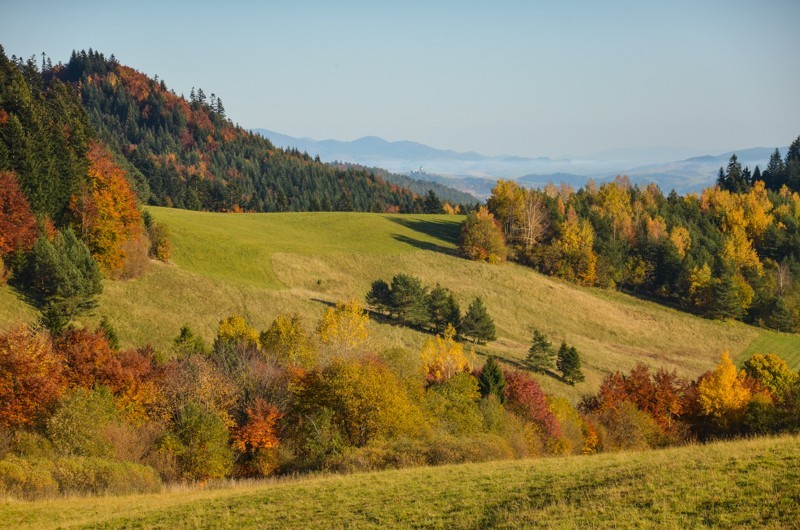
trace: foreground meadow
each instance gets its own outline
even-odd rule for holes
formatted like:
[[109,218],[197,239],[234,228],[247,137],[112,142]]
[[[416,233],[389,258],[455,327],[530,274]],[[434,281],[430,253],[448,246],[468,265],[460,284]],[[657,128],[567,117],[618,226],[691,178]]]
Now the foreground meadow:
[[737,527],[797,528],[800,520],[800,439],[796,435],[689,446],[653,451],[448,466],[222,485],[217,487],[173,489],[157,494],[100,498],[70,498],[36,502],[0,501],[0,520],[6,528],[404,528],[654,527],[673,528]]

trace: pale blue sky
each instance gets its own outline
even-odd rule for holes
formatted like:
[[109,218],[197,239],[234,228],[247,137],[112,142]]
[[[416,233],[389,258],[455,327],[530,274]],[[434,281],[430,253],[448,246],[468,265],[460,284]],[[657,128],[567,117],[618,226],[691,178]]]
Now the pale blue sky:
[[0,4],[0,42],[8,54],[27,56],[45,51],[55,62],[67,60],[72,49],[94,48],[150,75],[157,74],[176,92],[188,94],[193,85],[222,98],[230,118],[248,128],[262,127],[295,136],[349,140],[368,135],[422,142],[439,148],[535,156],[586,154],[612,148],[663,146],[696,148],[709,151],[785,145],[800,133],[800,1],[590,1],[558,2],[378,1],[152,2],[47,2],[3,0]]

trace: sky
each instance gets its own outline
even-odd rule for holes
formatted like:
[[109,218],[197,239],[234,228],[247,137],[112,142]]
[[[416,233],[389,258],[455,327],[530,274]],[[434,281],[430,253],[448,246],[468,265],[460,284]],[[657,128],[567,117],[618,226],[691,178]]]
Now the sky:
[[373,134],[391,141],[412,140],[443,149],[526,156],[568,156],[621,148],[680,147],[715,154],[739,148],[785,146],[800,134],[800,0],[548,1],[315,1],[311,0],[247,2],[165,1],[154,2],[1,0],[0,5],[0,41],[7,54],[27,57],[44,52],[55,62],[67,61],[72,50],[93,48],[151,76],[156,74],[180,95],[198,86],[221,97],[229,118],[247,128],[264,128],[297,137],[350,140]]

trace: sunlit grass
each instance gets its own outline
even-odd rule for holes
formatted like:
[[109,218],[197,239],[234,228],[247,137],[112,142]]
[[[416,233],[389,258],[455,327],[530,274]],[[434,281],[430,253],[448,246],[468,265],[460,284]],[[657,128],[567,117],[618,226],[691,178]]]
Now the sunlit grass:
[[0,501],[0,521],[8,528],[92,527],[97,528],[151,527],[166,528],[435,528],[624,527],[694,528],[698,527],[791,528],[800,520],[800,438],[788,436],[639,452],[407,469],[339,476],[310,477],[283,481],[248,482],[216,489],[183,488],[156,494],[101,498],[76,498],[34,502]]
[[[514,264],[493,265],[468,261],[454,254],[461,217],[416,215],[409,216],[359,213],[220,214],[151,207],[154,217],[170,226],[174,251],[172,264],[154,263],[146,275],[131,281],[105,283],[105,290],[91,323],[106,315],[117,329],[125,347],[150,343],[164,352],[185,323],[210,341],[220,319],[235,313],[246,314],[257,328],[264,329],[280,313],[297,311],[311,328],[328,303],[351,298],[362,300],[373,279],[387,279],[400,272],[417,275],[430,286],[438,282],[454,291],[464,308],[474,296],[482,296],[498,327],[498,341],[477,348],[479,363],[483,354],[494,354],[512,363],[524,359],[534,327],[546,333],[557,346],[562,339],[576,346],[582,355],[587,381],[572,388],[549,376],[538,376],[545,390],[574,400],[593,390],[610,370],[628,370],[640,361],[655,367],[666,367],[692,378],[712,367],[724,349],[735,357],[769,348],[797,365],[800,336],[776,334],[739,323],[711,321],[612,291],[577,287]],[[389,324],[372,323],[375,348],[399,346],[418,351],[426,337],[421,333]],[[16,299],[6,286],[0,289],[0,323],[34,318],[34,312]]]

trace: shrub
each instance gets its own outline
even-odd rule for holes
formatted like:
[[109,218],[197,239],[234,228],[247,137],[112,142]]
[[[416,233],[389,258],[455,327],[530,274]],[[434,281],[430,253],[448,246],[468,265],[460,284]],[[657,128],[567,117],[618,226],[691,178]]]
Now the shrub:
[[113,452],[114,447],[104,431],[106,427],[116,421],[118,417],[113,398],[108,388],[102,388],[97,391],[90,391],[83,389],[78,389],[67,397],[60,405],[56,411],[47,421],[47,433],[57,452],[63,455],[86,456],[110,456]]
[[229,444],[229,433],[224,421],[220,416],[196,403],[189,403],[180,410],[172,433],[167,434],[162,440],[160,447],[175,456],[179,476],[184,480],[197,481],[225,477],[233,468],[233,454]]
[[30,459],[14,456],[10,456],[0,461],[0,493],[14,497],[29,500],[57,495],[59,489],[58,484],[52,475],[53,463],[46,459]]
[[154,468],[129,462],[118,462],[102,458],[84,457],[66,457],[55,460],[52,470],[52,476],[58,484],[59,490],[65,494],[92,494],[96,495],[109,494],[119,495],[123,494],[156,492],[160,490],[161,482]]

